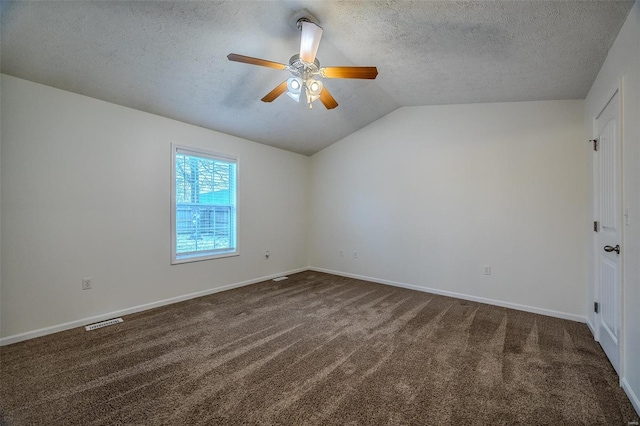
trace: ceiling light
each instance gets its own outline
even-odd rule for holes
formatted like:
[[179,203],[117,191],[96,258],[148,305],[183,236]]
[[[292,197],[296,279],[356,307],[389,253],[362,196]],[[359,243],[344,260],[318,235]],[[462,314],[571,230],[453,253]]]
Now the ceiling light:
[[306,93],[307,102],[312,109],[312,102],[319,98],[321,93],[323,89],[323,84],[321,81],[313,79],[308,79],[305,81]]
[[307,79],[305,83],[306,83],[307,92],[308,94],[312,99],[312,101],[318,98],[320,94],[323,89],[323,84],[321,81],[313,79]]
[[287,95],[291,98],[297,102],[299,102],[300,97],[302,89],[302,82],[300,78],[296,77],[292,77],[287,80]]

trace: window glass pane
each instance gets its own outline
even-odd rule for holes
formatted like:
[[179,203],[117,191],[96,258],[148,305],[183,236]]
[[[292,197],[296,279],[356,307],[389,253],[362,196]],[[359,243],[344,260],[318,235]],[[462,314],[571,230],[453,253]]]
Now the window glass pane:
[[236,163],[227,159],[219,159],[208,155],[175,150],[175,251],[176,259],[206,256],[236,252]]

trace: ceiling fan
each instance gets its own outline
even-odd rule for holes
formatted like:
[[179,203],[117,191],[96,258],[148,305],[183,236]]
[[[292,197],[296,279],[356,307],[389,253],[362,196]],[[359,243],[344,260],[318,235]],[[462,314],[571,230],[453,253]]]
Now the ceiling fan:
[[296,26],[301,32],[300,53],[291,57],[288,65],[262,59],[231,53],[226,57],[231,61],[239,62],[282,70],[288,70],[293,76],[284,81],[261,99],[264,102],[271,102],[286,92],[288,96],[297,102],[302,98],[312,109],[312,102],[318,99],[328,109],[333,109],[339,105],[324,85],[320,78],[340,78],[375,79],[378,73],[377,67],[355,67],[349,66],[327,67],[321,68],[316,56],[323,30],[320,26],[307,16],[303,16],[296,20]]

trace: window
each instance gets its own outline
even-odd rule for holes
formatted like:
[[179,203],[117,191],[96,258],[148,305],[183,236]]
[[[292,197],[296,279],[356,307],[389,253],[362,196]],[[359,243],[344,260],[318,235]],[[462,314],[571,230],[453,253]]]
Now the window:
[[179,263],[237,255],[237,220],[236,203],[237,159],[233,157],[172,145],[172,263]]

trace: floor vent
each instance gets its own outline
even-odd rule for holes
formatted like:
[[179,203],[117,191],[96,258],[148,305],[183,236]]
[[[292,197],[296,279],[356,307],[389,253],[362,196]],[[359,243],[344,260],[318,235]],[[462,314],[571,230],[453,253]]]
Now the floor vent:
[[108,326],[124,322],[122,318],[116,318],[114,319],[108,320],[93,324],[85,326],[86,331],[89,331]]
[[273,281],[280,281],[288,279],[288,277],[286,276],[282,276],[280,277],[274,278]]

